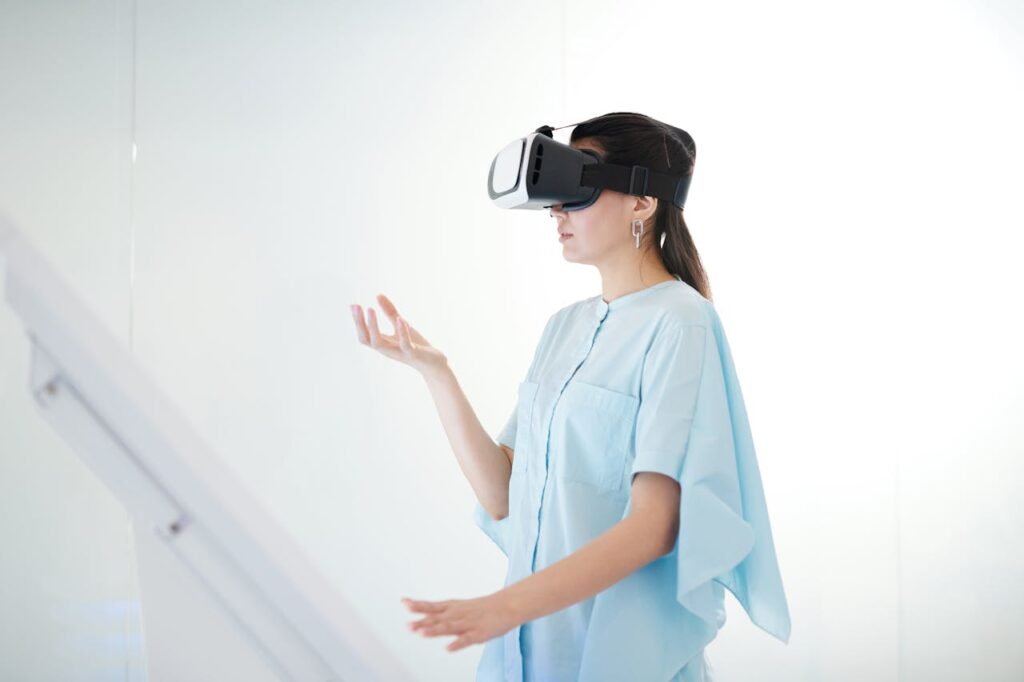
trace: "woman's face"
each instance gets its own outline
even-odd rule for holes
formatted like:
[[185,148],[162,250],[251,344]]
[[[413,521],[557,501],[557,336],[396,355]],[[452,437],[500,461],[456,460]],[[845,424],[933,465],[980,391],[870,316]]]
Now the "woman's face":
[[[607,261],[609,257],[621,250],[631,248],[634,244],[630,226],[636,197],[607,189],[602,189],[598,199],[588,207],[573,211],[564,211],[561,204],[554,205],[550,210],[551,216],[555,218],[559,232],[573,235],[561,241],[564,258],[572,262],[594,264]],[[575,149],[591,149],[600,152],[598,147],[589,145],[585,139],[570,144]]]

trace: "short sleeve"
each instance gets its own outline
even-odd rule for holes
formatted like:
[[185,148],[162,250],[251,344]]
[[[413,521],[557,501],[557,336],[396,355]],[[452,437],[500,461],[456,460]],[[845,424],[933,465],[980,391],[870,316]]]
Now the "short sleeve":
[[698,398],[700,384],[705,361],[707,328],[699,325],[685,325],[672,323],[658,331],[645,355],[641,374],[640,401],[636,419],[635,440],[635,456],[630,476],[643,471],[662,473],[679,482]]
[[[499,521],[490,516],[478,501],[475,501],[472,514],[474,522],[507,556],[506,541],[504,533],[507,525],[507,517]],[[518,412],[518,403],[513,408],[512,412],[505,425],[498,434],[496,439],[498,443],[506,445],[510,448],[515,449],[515,442]]]
[[496,439],[499,444],[503,444],[514,450],[515,446],[516,431],[517,425],[518,406],[516,405],[513,409],[503,428],[498,433]]
[[503,554],[508,555],[506,534],[508,526],[509,516],[497,521],[491,517],[478,501],[474,503],[473,516],[474,523],[496,544]]
[[660,329],[647,351],[641,373],[640,403],[635,430],[635,458],[631,472],[652,471],[667,475],[680,483],[679,526],[675,546],[667,558],[674,572],[676,602],[714,632],[724,623],[723,586],[733,593],[756,625],[783,641],[788,641],[790,627],[789,615],[777,561],[763,487],[743,398],[728,343],[715,311],[709,311],[708,326],[673,324]]

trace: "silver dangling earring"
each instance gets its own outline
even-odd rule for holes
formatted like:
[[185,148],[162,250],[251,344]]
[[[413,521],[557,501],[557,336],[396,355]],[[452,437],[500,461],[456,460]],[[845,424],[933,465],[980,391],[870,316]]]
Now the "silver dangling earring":
[[[632,221],[631,226],[631,232],[636,238],[636,248],[639,249],[641,236],[643,232],[643,220],[637,219]],[[639,232],[636,230],[639,225]]]

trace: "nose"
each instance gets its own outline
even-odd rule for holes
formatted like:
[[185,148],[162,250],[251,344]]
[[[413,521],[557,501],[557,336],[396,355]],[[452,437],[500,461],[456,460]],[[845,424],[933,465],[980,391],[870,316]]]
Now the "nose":
[[551,217],[565,216],[566,213],[563,209],[563,204],[556,204],[550,207],[550,213]]

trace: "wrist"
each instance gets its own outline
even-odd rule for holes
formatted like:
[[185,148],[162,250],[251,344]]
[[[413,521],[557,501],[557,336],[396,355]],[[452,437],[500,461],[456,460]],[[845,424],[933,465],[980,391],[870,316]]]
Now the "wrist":
[[495,608],[500,612],[510,621],[518,625],[531,620],[530,606],[524,594],[513,584],[496,592],[491,595],[495,603]]
[[454,375],[448,363],[446,358],[435,364],[425,367],[419,371],[428,384],[447,380]]

